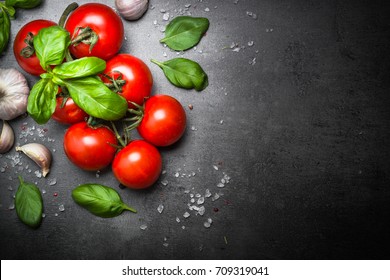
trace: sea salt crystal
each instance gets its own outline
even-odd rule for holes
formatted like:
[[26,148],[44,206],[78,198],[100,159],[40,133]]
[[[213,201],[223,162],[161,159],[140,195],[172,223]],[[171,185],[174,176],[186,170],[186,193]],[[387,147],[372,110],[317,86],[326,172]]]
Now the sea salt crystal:
[[256,57],[253,58],[253,59],[249,61],[249,65],[255,65],[256,63]]
[[8,208],[8,210],[14,210],[15,208],[15,204],[13,203],[12,202]]
[[205,196],[206,198],[211,197],[212,194],[209,189],[206,189],[205,192]]
[[167,186],[169,182],[166,180],[162,180],[161,183],[163,186]]
[[212,198],[212,201],[215,201],[219,199],[220,197],[221,196],[217,193],[216,192]]
[[218,166],[214,165],[213,164],[213,168],[216,170],[219,170]]
[[140,226],[140,229],[143,230],[147,229],[147,225],[145,224],[144,224]]
[[190,215],[191,214],[187,212],[186,211],[183,215],[184,218],[188,218]]
[[48,184],[51,186],[56,184],[57,182],[56,178],[52,178],[48,180]]
[[195,199],[193,197],[190,201],[191,203],[195,203]]
[[207,6],[204,10],[205,12],[209,12],[210,10]]
[[164,13],[163,15],[163,19],[164,21],[168,21],[170,17],[170,14],[168,13]]
[[164,242],[163,245],[164,247],[168,247],[170,245],[166,242]]
[[174,175],[177,179],[180,175],[179,172],[175,172]]
[[254,45],[254,41],[250,41],[246,44],[250,47]]
[[201,216],[203,216],[205,212],[205,210],[206,210],[204,206],[203,206],[199,207],[199,208],[197,213]]
[[162,13],[166,13],[166,10],[164,9],[160,9],[161,14]]
[[33,173],[35,174],[37,178],[41,178],[42,176],[42,175],[41,171],[37,170]]
[[204,197],[200,197],[197,201],[198,206],[199,205],[204,203],[205,199]]
[[219,188],[221,188],[225,187],[225,184],[224,184],[220,182],[220,183],[217,184],[218,189]]
[[164,210],[164,206],[161,204],[160,204],[157,209],[157,211],[161,214],[163,211]]
[[180,223],[180,218],[178,217],[176,217],[176,222],[179,223]]
[[59,211],[64,212],[65,210],[65,208],[63,204],[62,204],[60,205],[59,206]]
[[191,129],[192,131],[196,131],[197,130],[195,126],[191,126]]
[[155,25],[157,25],[158,21],[157,23],[157,20],[154,20],[153,23]]
[[186,8],[190,8],[191,6],[191,4],[185,4],[184,7]]

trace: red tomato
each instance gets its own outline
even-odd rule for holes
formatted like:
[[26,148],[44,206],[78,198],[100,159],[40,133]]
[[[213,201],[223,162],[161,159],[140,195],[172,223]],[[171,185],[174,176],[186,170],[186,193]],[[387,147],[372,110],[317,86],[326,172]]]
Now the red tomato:
[[28,23],[21,28],[17,34],[14,41],[13,49],[16,60],[21,68],[28,73],[37,76],[45,72],[40,65],[40,63],[34,51],[29,57],[26,57],[26,54],[22,54],[21,52],[24,48],[29,47],[25,40],[31,41],[31,44],[33,44],[32,38],[29,35],[30,32],[34,37],[42,28],[45,28],[51,26],[56,25],[56,23],[48,20],[35,20]]
[[145,101],[143,118],[137,129],[142,138],[156,146],[168,146],[178,141],[185,132],[186,124],[186,115],[182,105],[173,97],[166,95],[155,95]]
[[157,148],[143,140],[135,140],[131,142],[116,155],[112,165],[113,173],[120,183],[129,188],[136,189],[142,189],[150,187],[156,182],[160,175],[162,168],[162,158]]
[[116,137],[113,131],[104,126],[95,127],[91,127],[85,122],[80,122],[69,127],[64,136],[64,149],[65,153],[71,162],[82,169],[90,171],[97,171],[103,169],[111,163],[116,153],[116,149],[114,146],[118,145]]
[[55,111],[52,116],[52,118],[56,121],[60,123],[67,124],[73,124],[84,121],[88,116],[88,114],[86,113],[79,107],[75,104],[72,98],[67,98],[66,102],[63,106],[64,97],[57,97],[56,102],[56,107]]
[[[115,80],[121,78],[125,83],[118,92],[120,94],[128,101],[130,108],[135,107],[129,102],[133,102],[142,105],[145,97],[149,97],[152,89],[153,83],[153,78],[150,70],[146,64],[140,59],[134,56],[127,54],[118,54],[107,62],[105,71],[103,73],[108,76]],[[102,79],[106,82],[110,81],[102,75]]]
[[79,6],[73,13],[71,13],[64,27],[70,32],[73,41],[82,30],[88,27],[97,35],[97,41],[90,51],[91,45],[86,43],[83,41],[77,44],[72,44],[69,48],[72,55],[78,58],[89,56],[95,56],[105,60],[107,60],[117,54],[121,47],[124,39],[124,29],[122,21],[120,17],[112,8],[106,5],[98,3],[90,3]]

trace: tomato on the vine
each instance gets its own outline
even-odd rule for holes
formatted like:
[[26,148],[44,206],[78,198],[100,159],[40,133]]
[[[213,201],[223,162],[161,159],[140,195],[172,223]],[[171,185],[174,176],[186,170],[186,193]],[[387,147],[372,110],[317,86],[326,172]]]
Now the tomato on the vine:
[[116,152],[116,147],[118,144],[116,136],[112,130],[105,126],[92,127],[86,122],[80,122],[69,127],[66,132],[64,138],[64,150],[66,155],[72,163],[84,170],[93,171],[98,171],[108,166],[112,161]]
[[145,98],[150,96],[153,84],[153,78],[150,70],[146,64],[140,59],[134,56],[127,54],[119,54],[108,60],[106,66],[106,68],[101,76],[104,82],[107,82],[112,89],[116,91],[128,101],[130,108],[133,107],[132,102],[142,105]]
[[120,183],[129,188],[136,189],[144,189],[153,185],[159,177],[162,169],[162,159],[160,154],[156,147],[143,140],[135,140],[131,142],[116,155],[112,164],[112,171]]
[[36,55],[33,46],[33,37],[43,28],[44,28],[56,25],[56,23],[52,21],[40,19],[32,21],[26,24],[20,29],[15,38],[13,46],[14,55],[19,66],[25,71],[30,74],[38,76],[46,71],[41,67],[39,60]]
[[64,124],[73,124],[84,121],[88,116],[88,114],[83,111],[73,100],[71,97],[67,97],[64,101],[64,97],[60,96],[57,96],[56,101],[56,108],[52,116],[53,119],[58,122]]
[[166,95],[155,95],[146,100],[144,107],[144,112],[142,120],[137,129],[142,138],[156,146],[168,146],[179,140],[185,132],[186,124],[186,114],[182,105],[173,97]]
[[65,24],[65,28],[71,35],[72,39],[72,43],[69,48],[72,55],[78,58],[89,56],[95,56],[105,60],[109,59],[118,53],[123,43],[124,37],[124,27],[120,16],[110,7],[106,5],[98,3],[88,3],[78,7],[78,8],[71,13]]

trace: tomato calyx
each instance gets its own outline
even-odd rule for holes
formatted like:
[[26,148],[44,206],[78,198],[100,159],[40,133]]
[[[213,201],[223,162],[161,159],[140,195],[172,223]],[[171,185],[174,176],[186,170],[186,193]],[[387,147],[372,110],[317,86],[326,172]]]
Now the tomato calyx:
[[130,122],[130,125],[126,127],[125,128],[125,129],[128,133],[133,130],[137,128],[140,124],[141,123],[144,116],[145,105],[145,101],[142,106],[134,102],[130,102],[134,107],[135,105],[135,109],[128,109],[128,111],[132,116],[128,118],[127,118],[124,120]]
[[99,37],[95,31],[93,31],[93,29],[88,26],[86,27],[77,27],[74,32],[73,35],[71,43],[73,46],[77,46],[78,44],[83,43],[89,45],[90,45],[89,50],[90,54],[91,53],[94,46],[95,46],[99,39]]
[[[116,93],[122,92],[123,91],[123,87],[126,83],[126,80],[123,79],[123,75],[121,72],[117,71],[112,71],[114,72],[110,73],[111,75],[103,73],[104,74],[100,74],[110,82],[106,82],[105,85],[112,91]],[[116,75],[113,74],[118,74]]]
[[33,37],[34,37],[33,33],[29,32],[28,33],[26,37],[23,41],[25,42],[27,46],[23,48],[20,52],[20,55],[25,58],[28,58],[32,56],[35,52],[35,50],[33,44]]

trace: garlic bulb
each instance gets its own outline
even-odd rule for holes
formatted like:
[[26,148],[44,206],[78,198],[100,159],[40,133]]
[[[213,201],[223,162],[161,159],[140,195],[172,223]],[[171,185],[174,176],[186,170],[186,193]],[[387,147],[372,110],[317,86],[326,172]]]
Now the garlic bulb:
[[115,4],[116,8],[121,16],[125,19],[128,20],[136,20],[140,18],[147,10],[148,8],[148,4],[149,0],[115,0]]
[[2,154],[8,152],[13,145],[14,143],[14,133],[12,127],[5,121],[3,121],[3,125],[0,134],[0,154]]
[[0,69],[0,119],[7,120],[11,120],[27,112],[27,101],[29,93],[29,88],[26,80],[22,73],[17,70],[13,68],[7,69]]
[[34,161],[42,170],[42,174],[45,178],[49,172],[52,158],[50,150],[48,148],[41,144],[35,143],[30,143],[24,145],[20,147],[15,147],[16,151],[21,151]]

